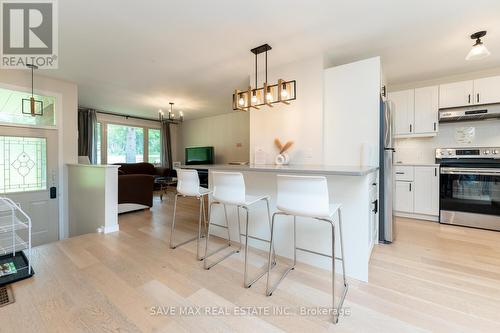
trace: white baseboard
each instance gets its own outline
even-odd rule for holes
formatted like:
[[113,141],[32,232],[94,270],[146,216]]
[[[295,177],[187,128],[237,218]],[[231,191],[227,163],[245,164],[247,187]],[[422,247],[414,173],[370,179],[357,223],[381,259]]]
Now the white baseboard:
[[109,226],[105,226],[104,228],[104,232],[105,234],[119,231],[119,224],[115,224],[117,225]]
[[394,214],[395,216],[400,217],[416,219],[431,221],[435,222],[439,222],[439,216],[428,215],[422,214],[408,213],[395,211]]

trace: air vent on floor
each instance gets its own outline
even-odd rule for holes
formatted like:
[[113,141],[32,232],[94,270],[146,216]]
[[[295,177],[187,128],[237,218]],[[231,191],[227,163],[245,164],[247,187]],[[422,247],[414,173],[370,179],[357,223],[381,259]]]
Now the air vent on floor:
[[7,285],[7,286],[0,287],[0,307],[2,307],[12,303],[14,303],[15,299],[14,300],[13,292],[11,287]]

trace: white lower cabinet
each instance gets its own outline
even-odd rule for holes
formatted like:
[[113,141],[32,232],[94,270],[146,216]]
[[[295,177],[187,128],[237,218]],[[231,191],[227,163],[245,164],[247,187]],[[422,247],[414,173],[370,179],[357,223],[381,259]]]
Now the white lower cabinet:
[[[439,216],[439,171],[438,166],[395,166],[395,182],[394,211],[407,214],[414,214],[417,216]],[[403,171],[406,176],[401,178]]]
[[405,212],[413,212],[414,203],[413,186],[413,182],[407,181],[396,181],[395,192],[395,204],[394,206],[396,211]]
[[438,167],[417,166],[419,167],[415,167],[414,176],[415,187],[414,194],[414,213],[429,215],[439,215],[439,172]]

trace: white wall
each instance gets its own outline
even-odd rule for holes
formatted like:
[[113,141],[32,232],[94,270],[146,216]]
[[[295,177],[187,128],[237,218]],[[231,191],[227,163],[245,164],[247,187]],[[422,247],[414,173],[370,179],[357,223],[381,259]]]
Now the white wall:
[[[275,82],[279,79],[288,80],[297,80],[297,99],[288,105],[274,104],[274,107],[263,107],[259,110],[250,110],[250,160],[253,164],[255,149],[262,149],[266,154],[266,163],[273,164],[277,151],[274,145],[274,139],[279,137],[281,141],[294,141],[294,146],[290,149],[290,164],[321,164],[323,152],[323,136],[322,132],[323,112],[323,56],[318,56],[277,67],[270,67],[268,74],[268,82]],[[259,73],[259,87],[263,84],[263,73]],[[255,78],[251,76],[250,81],[253,87]]]
[[[380,58],[376,57],[352,63],[330,68],[325,70],[324,107],[324,165],[378,165],[380,92],[381,74]],[[365,151],[367,157],[361,157]]]
[[[35,94],[37,90],[51,92],[62,96],[62,118],[56,120],[59,126],[59,131],[58,135],[59,139],[59,184],[60,214],[62,217],[62,225],[60,229],[60,238],[64,238],[68,236],[68,199],[67,195],[68,191],[68,174],[66,164],[71,163],[76,163],[78,155],[77,146],[77,98],[77,85],[70,82],[44,77],[37,73],[35,77]],[[31,75],[29,71],[25,70],[0,70],[0,84],[10,85],[19,87],[26,91],[31,91]],[[43,74],[43,71],[38,72]]]
[[215,163],[227,163],[233,161],[249,161],[249,116],[247,112],[233,112],[227,114],[184,121],[172,134],[173,141],[177,140],[177,148],[173,155],[174,161],[180,161],[184,164],[184,148],[195,146],[215,146]]

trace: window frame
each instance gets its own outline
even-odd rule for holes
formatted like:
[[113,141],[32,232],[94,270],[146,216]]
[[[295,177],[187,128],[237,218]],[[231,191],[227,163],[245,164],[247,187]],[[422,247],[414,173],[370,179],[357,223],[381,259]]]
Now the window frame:
[[[0,126],[12,127],[37,129],[46,130],[59,130],[61,125],[60,122],[62,119],[62,94],[34,88],[34,95],[41,95],[54,98],[55,99],[54,104],[55,110],[54,114],[55,120],[55,125],[40,125],[13,123],[0,121]],[[0,88],[8,90],[11,90],[29,94],[31,94],[31,87],[14,85],[1,82],[0,84]]]
[[[131,127],[142,128],[144,133],[143,138],[144,149],[143,150],[143,161],[149,164],[149,129],[159,129],[161,134],[161,123],[155,124],[155,121],[143,121],[132,119],[120,119],[121,117],[107,115],[101,114],[97,114],[97,123],[101,123],[101,164],[104,165],[108,163],[107,158],[108,142],[108,124]],[[160,133],[160,146],[163,140]],[[160,161],[160,164],[153,164],[156,166],[162,165]],[[162,160],[162,152],[160,151],[161,155],[160,160]]]

